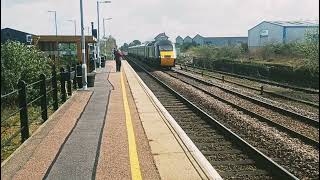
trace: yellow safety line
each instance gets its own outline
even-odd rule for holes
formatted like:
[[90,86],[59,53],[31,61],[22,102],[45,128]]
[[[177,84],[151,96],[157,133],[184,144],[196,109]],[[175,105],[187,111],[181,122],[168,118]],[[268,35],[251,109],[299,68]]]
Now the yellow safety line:
[[126,92],[126,90],[123,78],[123,74],[121,71],[121,84],[123,97],[124,111],[125,109],[126,124],[128,137],[129,153],[131,169],[131,175],[133,180],[142,180],[142,179],[139,162],[138,155],[136,147],[135,137],[133,128],[130,110]]

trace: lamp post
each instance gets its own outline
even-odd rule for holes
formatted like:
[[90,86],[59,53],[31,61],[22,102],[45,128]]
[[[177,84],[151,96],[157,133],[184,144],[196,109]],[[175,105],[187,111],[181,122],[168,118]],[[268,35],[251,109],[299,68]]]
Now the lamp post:
[[111,20],[113,18],[103,18],[103,25],[104,37],[106,37],[105,32],[105,20]]
[[89,37],[91,35],[90,32],[90,26],[86,26]]
[[55,16],[55,25],[56,37],[57,35],[57,24],[56,15],[56,11],[50,11],[52,10],[48,11],[49,12],[53,13],[51,12],[53,12]]
[[73,22],[74,23],[74,27],[75,35],[76,37],[76,20],[68,20],[66,21]]
[[86,61],[85,57],[86,59],[85,50],[85,40],[84,31],[83,14],[83,0],[80,0],[80,7],[81,23],[81,43],[82,59],[82,78],[83,86],[83,90],[87,90],[87,72]]
[[98,45],[97,50],[98,60],[99,64],[99,68],[101,68],[101,64],[100,51],[100,37],[99,28],[100,30],[99,26],[100,28],[99,23],[99,3],[111,3],[111,1],[97,1],[97,17],[98,23],[97,38],[97,47]]

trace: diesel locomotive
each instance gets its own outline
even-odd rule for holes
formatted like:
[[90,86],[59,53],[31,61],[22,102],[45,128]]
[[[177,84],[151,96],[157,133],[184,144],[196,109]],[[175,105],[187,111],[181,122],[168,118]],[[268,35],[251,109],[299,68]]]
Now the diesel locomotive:
[[129,55],[139,57],[139,58],[144,60],[145,61],[149,64],[151,64],[157,67],[166,67],[170,68],[175,66],[176,54],[175,44],[168,40],[158,40],[160,41],[155,41],[135,46],[129,47],[128,49],[128,53]]

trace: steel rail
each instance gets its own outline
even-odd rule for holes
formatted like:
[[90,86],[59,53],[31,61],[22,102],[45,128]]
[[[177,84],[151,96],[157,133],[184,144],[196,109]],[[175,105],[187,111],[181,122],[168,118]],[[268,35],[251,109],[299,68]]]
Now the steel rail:
[[283,88],[288,88],[300,91],[307,92],[305,93],[318,94],[319,92],[319,90],[310,89],[306,88],[299,87],[285,84],[277,83],[279,82],[274,82],[266,80],[260,79],[255,78],[242,75],[238,75],[238,74],[231,73],[215,70],[206,69],[204,68],[191,66],[191,65],[175,63],[178,65],[182,65],[194,68],[205,70],[218,73],[227,75],[240,78],[251,80],[259,82],[276,86],[285,87]]
[[[269,90],[263,90],[263,94],[264,93],[268,94],[274,97],[280,98],[292,101],[301,103],[314,107],[319,107],[319,104],[317,103],[312,102],[299,99],[298,99],[291,97],[279,94]],[[261,91],[261,89],[254,87],[253,87],[236,82],[227,79],[223,79],[219,77],[206,73],[199,72],[195,70],[192,70],[185,68],[185,71],[188,71],[199,74],[212,78],[230,83],[242,87],[253,90],[257,91]],[[181,68],[183,67],[181,66],[180,66]],[[196,69],[195,67],[194,69]]]
[[277,106],[271,104],[257,99],[240,93],[226,88],[222,87],[211,82],[206,81],[196,77],[188,75],[185,73],[178,71],[174,71],[177,73],[193,79],[200,82],[204,83],[204,84],[213,86],[218,88],[231,94],[236,95],[244,99],[248,100],[252,102],[271,109],[283,114],[288,115],[294,118],[296,118],[302,121],[302,122],[309,123],[309,124],[314,126],[317,127],[319,126],[319,121],[313,119],[303,115],[297,113],[290,110],[285,109],[281,107]]
[[251,145],[239,136],[226,127],[221,123],[202,110],[194,104],[181,95],[166,84],[146,70],[146,69],[142,67],[135,62],[131,61],[135,64],[158,83],[163,87],[169,91],[175,96],[194,110],[200,114],[207,119],[215,126],[218,126],[220,131],[221,129],[226,135],[228,137],[232,138],[239,145],[243,147],[248,151],[253,154],[253,158],[254,156],[258,161],[262,161],[264,165],[264,167],[270,171],[271,172],[277,175],[277,177],[287,179],[295,179],[297,180],[298,178],[267,156],[260,151],[256,148]]
[[[178,79],[181,81],[203,92],[208,95],[217,99],[220,101],[225,103],[235,108],[240,110],[249,115],[260,120],[260,121],[268,123],[268,124],[273,126],[280,130],[288,132],[291,136],[295,137],[300,139],[307,144],[313,146],[317,148],[319,148],[319,142],[300,133],[295,131],[269,119],[269,118],[263,116],[249,110],[236,104],[222,98],[212,93],[205,89],[199,87],[191,83],[184,80]],[[177,78],[170,74],[167,74],[175,78]]]

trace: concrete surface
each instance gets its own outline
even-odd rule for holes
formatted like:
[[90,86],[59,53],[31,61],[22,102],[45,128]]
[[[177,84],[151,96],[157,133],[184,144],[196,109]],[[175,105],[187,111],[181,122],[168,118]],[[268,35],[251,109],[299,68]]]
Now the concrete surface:
[[46,173],[45,179],[91,179],[96,175],[97,156],[99,151],[102,131],[105,122],[105,118],[110,92],[112,87],[108,81],[107,78],[108,73],[106,67],[101,69],[97,69],[97,73],[95,79],[95,86],[91,88],[94,92],[83,113],[68,139],[62,147],[60,148],[61,150]]
[[184,150],[176,139],[172,132],[169,128],[165,123],[165,119],[157,109],[140,84],[136,77],[136,75],[129,66],[125,60],[122,64],[126,74],[128,81],[140,118],[151,148],[152,153],[154,157],[155,163],[159,172],[161,179],[188,179],[193,180],[206,178],[202,173],[197,170],[189,159]]
[[89,100],[92,93],[91,91],[83,91],[79,92],[75,92],[71,98],[64,104],[53,114],[49,118],[45,123],[41,125],[35,133],[26,141],[5,161],[1,165],[1,179],[42,179],[44,176],[48,168],[54,159],[59,150],[60,147],[64,142],[69,134],[76,123],[86,105]]
[[[115,72],[115,68],[111,68],[111,71],[109,79],[114,88],[111,92],[107,115],[104,130],[97,169],[96,179],[131,179],[131,173],[129,157],[128,141],[124,110],[122,92],[121,94],[120,76],[120,72]],[[129,88],[127,88],[127,95],[129,103],[136,142],[141,173],[143,179],[150,179],[154,180],[161,179],[157,171],[149,145],[142,126],[133,100],[131,94],[128,90]],[[109,62],[109,66],[114,67],[113,62]]]

